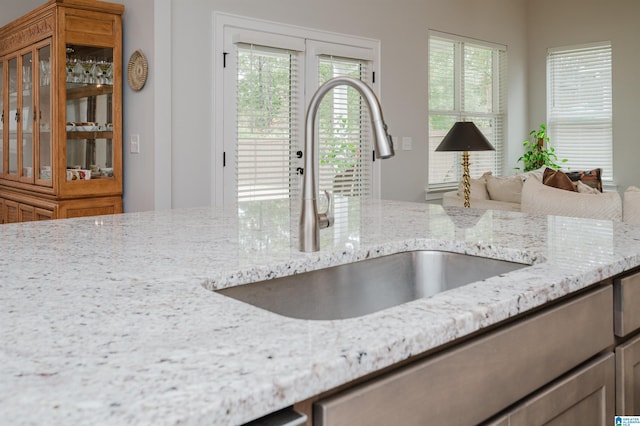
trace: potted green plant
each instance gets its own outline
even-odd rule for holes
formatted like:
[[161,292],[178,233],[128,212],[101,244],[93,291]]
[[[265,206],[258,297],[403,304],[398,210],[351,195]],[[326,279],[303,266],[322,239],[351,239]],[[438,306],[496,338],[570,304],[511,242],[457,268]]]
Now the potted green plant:
[[[539,169],[538,168],[545,166],[555,169],[562,168],[558,163],[566,163],[568,159],[559,159],[554,148],[550,145],[546,130],[546,124],[541,124],[539,130],[531,130],[529,139],[522,142],[526,152],[516,161],[523,163],[523,172]],[[520,167],[516,167],[516,170],[520,170]]]

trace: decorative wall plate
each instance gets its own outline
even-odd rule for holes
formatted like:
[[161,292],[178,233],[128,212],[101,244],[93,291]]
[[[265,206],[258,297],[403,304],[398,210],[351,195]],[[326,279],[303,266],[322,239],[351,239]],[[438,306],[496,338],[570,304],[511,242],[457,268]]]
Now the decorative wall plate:
[[142,89],[146,83],[148,72],[148,65],[147,60],[141,50],[136,50],[131,56],[128,63],[128,81],[130,86],[134,91],[138,91]]

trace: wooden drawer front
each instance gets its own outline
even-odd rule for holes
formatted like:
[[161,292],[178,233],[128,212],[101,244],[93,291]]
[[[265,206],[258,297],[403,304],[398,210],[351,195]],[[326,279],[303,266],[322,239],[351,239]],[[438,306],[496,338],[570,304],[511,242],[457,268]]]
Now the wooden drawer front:
[[68,218],[80,217],[93,216],[114,214],[117,213],[115,206],[96,206],[98,207],[82,208],[69,208],[65,217]]
[[616,335],[622,337],[640,328],[640,309],[637,308],[640,306],[640,271],[628,276],[614,280],[614,331]]
[[122,202],[120,197],[105,197],[99,198],[74,200],[60,204],[59,217],[64,218],[70,218],[91,216],[115,214],[122,213]]
[[614,419],[615,393],[615,356],[610,353],[600,357],[584,366],[574,373],[562,378],[539,391],[514,408],[507,414],[487,424],[495,426],[569,425],[598,426],[612,424]]
[[640,412],[640,336],[639,336],[615,348],[616,358],[616,385],[617,389],[616,396],[616,415],[638,415]]
[[314,425],[421,425],[467,425],[482,422],[612,345],[611,321],[613,321],[612,289],[609,285],[473,340],[348,390],[313,404]]

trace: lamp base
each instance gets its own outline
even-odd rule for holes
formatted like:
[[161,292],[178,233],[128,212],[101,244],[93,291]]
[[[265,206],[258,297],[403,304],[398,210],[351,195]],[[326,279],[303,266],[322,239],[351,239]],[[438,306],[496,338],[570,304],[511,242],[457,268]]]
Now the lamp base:
[[462,174],[464,197],[464,208],[470,208],[470,184],[469,161],[469,152],[464,150],[463,155],[462,163],[463,169],[463,176]]

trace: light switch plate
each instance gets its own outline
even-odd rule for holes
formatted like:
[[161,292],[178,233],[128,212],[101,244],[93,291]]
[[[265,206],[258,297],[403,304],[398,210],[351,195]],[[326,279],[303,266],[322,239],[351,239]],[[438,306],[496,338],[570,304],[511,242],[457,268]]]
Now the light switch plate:
[[139,134],[132,134],[130,140],[130,152],[133,153],[140,153],[140,138]]
[[402,150],[412,150],[412,137],[402,137]]

